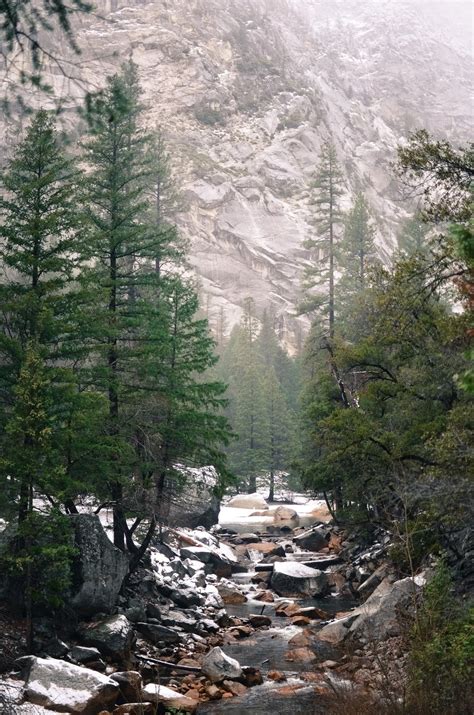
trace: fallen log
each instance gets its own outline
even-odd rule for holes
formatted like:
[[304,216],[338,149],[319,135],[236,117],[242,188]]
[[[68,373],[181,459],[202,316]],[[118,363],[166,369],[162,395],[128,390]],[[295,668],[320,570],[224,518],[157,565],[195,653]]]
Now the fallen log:
[[172,669],[177,669],[184,670],[190,672],[201,672],[201,667],[189,666],[176,664],[171,662],[158,659],[148,656],[143,656],[135,653],[135,657],[140,660],[145,661],[149,663],[154,665],[158,665]]

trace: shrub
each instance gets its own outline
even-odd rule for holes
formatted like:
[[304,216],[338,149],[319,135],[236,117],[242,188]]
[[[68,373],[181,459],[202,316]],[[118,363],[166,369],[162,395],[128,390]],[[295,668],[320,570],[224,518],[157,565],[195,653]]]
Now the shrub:
[[464,715],[472,712],[471,707],[474,700],[473,675],[474,649],[474,607],[470,606],[462,606],[456,602],[452,593],[452,582],[450,574],[444,563],[440,562],[433,578],[425,589],[423,601],[413,627],[409,657],[408,708],[409,712],[418,712],[428,715]]

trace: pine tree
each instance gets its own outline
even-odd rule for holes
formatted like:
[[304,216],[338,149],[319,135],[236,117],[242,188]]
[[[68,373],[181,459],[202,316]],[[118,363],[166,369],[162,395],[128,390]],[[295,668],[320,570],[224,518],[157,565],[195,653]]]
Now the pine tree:
[[150,348],[146,335],[146,323],[155,312],[146,295],[151,286],[157,284],[157,277],[152,262],[162,242],[161,232],[151,231],[147,219],[147,190],[153,171],[150,155],[151,139],[139,126],[140,104],[136,67],[131,62],[123,66],[121,73],[109,78],[106,89],[89,112],[89,135],[85,142],[86,188],[90,227],[90,251],[91,269],[83,276],[88,286],[96,286],[94,324],[96,328],[95,347],[97,366],[95,373],[96,385],[107,395],[109,416],[108,423],[109,438],[117,447],[110,454],[109,480],[110,496],[114,503],[114,542],[121,550],[125,548],[126,521],[123,500],[123,484],[134,460],[133,451],[128,449],[132,442],[134,427],[127,411],[137,391],[146,388],[138,378],[140,361]]
[[291,425],[295,416],[291,414],[283,391],[274,368],[272,367],[266,373],[263,386],[263,392],[267,413],[267,451],[265,468],[269,475],[269,500],[274,501],[275,478],[277,473],[288,469],[294,446],[294,437]]
[[398,249],[409,257],[416,253],[426,253],[429,247],[427,238],[430,228],[428,223],[424,222],[420,213],[416,213],[403,223],[399,232],[398,239]]
[[315,189],[311,203],[316,208],[313,223],[316,232],[315,236],[306,240],[305,247],[311,251],[311,264],[306,271],[305,289],[307,294],[303,306],[303,312],[317,312],[327,325],[327,334],[331,340],[334,336],[336,308],[335,303],[336,263],[336,256],[338,240],[338,227],[342,221],[342,216],[339,206],[339,199],[343,192],[342,187],[343,178],[337,159],[336,149],[332,143],[328,142],[323,145],[320,165],[311,188]]
[[[31,350],[41,363],[54,411],[57,430],[55,442],[58,446],[65,413],[75,414],[77,393],[76,374],[67,366],[72,354],[80,361],[81,353],[74,335],[81,297],[74,279],[83,261],[82,226],[76,203],[79,192],[76,172],[71,162],[65,156],[55,131],[53,118],[41,110],[35,116],[2,177],[5,193],[0,204],[2,219],[0,233],[3,239],[0,250],[4,275],[0,284],[0,301],[2,320],[0,336],[0,398],[2,403],[0,431],[4,452],[10,440],[5,425],[11,424],[18,399],[16,392],[23,372],[32,361]],[[8,487],[20,483],[19,515],[22,520],[28,510],[29,488],[24,480],[31,477],[13,478]],[[41,487],[52,498],[61,499],[65,491],[66,480],[51,479]],[[83,404],[85,422],[89,422],[90,414]],[[62,450],[61,460],[63,468],[67,457]],[[82,485],[87,480],[83,474]]]
[[354,301],[358,299],[366,288],[368,280],[368,269],[376,263],[376,251],[374,241],[375,229],[371,223],[369,210],[364,196],[360,192],[356,197],[353,207],[347,216],[344,235],[339,246],[339,265],[342,270],[342,276],[337,285],[337,293],[340,304],[340,315],[343,320],[353,309]]

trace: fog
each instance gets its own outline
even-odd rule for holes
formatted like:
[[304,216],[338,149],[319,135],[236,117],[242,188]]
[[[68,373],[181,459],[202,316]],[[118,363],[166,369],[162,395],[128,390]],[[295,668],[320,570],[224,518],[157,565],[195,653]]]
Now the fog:
[[313,17],[321,17],[338,16],[342,18],[346,15],[353,15],[358,9],[363,14],[368,8],[372,12],[385,13],[396,5],[407,7],[407,12],[415,11],[420,18],[438,32],[441,39],[458,46],[474,54],[473,36],[474,32],[474,3],[470,0],[292,0],[293,3],[304,7],[312,13]]

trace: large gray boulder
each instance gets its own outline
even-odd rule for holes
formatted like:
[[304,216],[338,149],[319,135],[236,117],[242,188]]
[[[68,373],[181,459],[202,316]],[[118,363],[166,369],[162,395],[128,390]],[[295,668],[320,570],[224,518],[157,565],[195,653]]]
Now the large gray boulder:
[[218,480],[216,471],[213,467],[193,468],[187,468],[183,466],[180,470],[183,476],[183,483],[178,486],[175,479],[170,478],[165,486],[165,497],[168,524],[173,526],[194,528],[202,526],[208,529],[217,524],[220,508],[220,500],[215,491]]
[[220,647],[215,647],[205,655],[202,664],[202,671],[212,682],[219,682],[226,679],[238,679],[242,674],[242,669],[238,661],[225,654]]
[[131,650],[135,637],[133,629],[127,618],[123,615],[113,615],[103,619],[82,625],[79,632],[82,641],[85,645],[96,647],[102,654],[110,656],[119,661],[125,661],[129,658]]
[[73,592],[71,604],[74,610],[81,616],[90,616],[100,612],[109,612],[115,605],[124,579],[128,571],[128,559],[125,554],[115,547],[107,537],[97,515],[91,514],[78,514],[69,516],[74,530],[75,544],[78,550],[78,554],[74,561],[73,570]]
[[318,528],[314,528],[308,530],[303,533],[296,536],[293,540],[298,547],[307,550],[317,552],[324,548],[329,544],[325,532]]
[[304,595],[312,597],[321,596],[325,594],[328,588],[328,580],[326,575],[320,570],[308,567],[301,563],[289,561],[290,562],[276,562],[274,565],[270,583],[273,590],[281,596],[293,596]]
[[417,595],[420,591],[420,587],[415,582],[413,578],[409,577],[392,583],[385,578],[363,605],[353,611],[351,616],[356,617],[349,630],[350,636],[363,641],[372,640],[381,641],[401,634],[400,616],[414,612]]
[[95,671],[60,660],[32,657],[25,685],[25,698],[30,702],[59,712],[76,713],[82,713],[86,715],[93,715],[112,706],[115,701],[119,691],[119,685],[110,678]]

